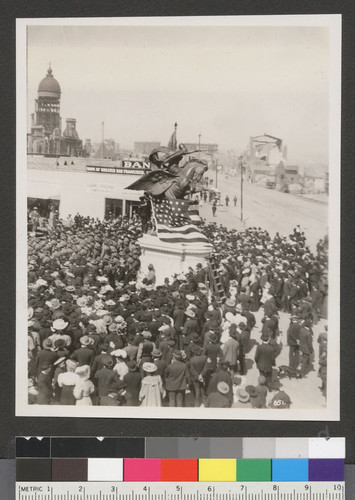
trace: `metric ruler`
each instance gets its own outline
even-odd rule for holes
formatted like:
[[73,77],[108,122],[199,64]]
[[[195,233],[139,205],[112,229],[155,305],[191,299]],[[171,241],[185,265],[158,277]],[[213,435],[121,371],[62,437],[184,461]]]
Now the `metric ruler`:
[[185,482],[181,483],[171,482],[94,482],[16,482],[16,500],[345,500],[345,482],[340,482],[210,482]]

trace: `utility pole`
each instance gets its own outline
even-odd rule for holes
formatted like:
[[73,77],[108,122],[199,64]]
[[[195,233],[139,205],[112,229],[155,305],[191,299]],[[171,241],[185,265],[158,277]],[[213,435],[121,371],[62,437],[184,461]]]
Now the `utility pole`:
[[104,158],[104,122],[102,122],[102,158]]
[[200,159],[200,153],[201,137],[201,132],[198,137],[199,137],[198,148],[198,159]]
[[241,191],[240,198],[241,196],[241,201],[240,205],[241,209],[241,222],[243,222],[243,173],[244,163],[244,159],[242,158],[240,166],[240,171],[241,179],[240,183]]

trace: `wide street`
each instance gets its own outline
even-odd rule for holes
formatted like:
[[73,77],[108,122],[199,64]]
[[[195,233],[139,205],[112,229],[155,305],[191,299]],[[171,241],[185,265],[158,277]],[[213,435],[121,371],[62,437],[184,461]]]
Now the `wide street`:
[[[210,221],[214,221],[230,228],[241,229],[254,226],[268,230],[272,236],[278,231],[281,235],[287,235],[291,233],[296,225],[300,225],[306,236],[310,248],[314,251],[319,240],[324,237],[328,230],[328,204],[289,193],[283,193],[276,190],[272,190],[260,185],[244,182],[243,197],[243,225],[240,219],[241,212],[240,207],[240,177],[230,177],[226,178],[224,174],[218,174],[218,188],[221,192],[221,206],[217,208],[216,217],[213,217],[211,207],[208,203],[200,207],[200,216]],[[225,205],[225,197],[227,193],[230,199],[228,208]],[[237,206],[234,208],[233,199],[234,195],[238,197]],[[210,178],[216,178],[210,174]]]

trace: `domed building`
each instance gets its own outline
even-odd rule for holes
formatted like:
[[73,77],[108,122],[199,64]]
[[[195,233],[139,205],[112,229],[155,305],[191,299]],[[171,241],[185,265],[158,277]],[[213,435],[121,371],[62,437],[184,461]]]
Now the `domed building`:
[[31,132],[27,138],[27,153],[32,154],[63,155],[74,156],[82,156],[84,153],[81,141],[76,130],[76,120],[72,118],[66,119],[66,128],[62,135],[62,120],[60,114],[60,107],[61,89],[60,85],[53,75],[53,71],[50,64],[46,75],[40,82],[38,86],[38,96],[35,100],[35,113],[31,113]]

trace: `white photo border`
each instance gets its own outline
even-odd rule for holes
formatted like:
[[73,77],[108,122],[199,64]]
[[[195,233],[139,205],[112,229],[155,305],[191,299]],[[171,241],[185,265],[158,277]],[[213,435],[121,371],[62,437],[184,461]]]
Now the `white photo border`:
[[[17,176],[16,219],[16,249],[17,253],[16,270],[16,407],[15,416],[48,417],[178,419],[229,420],[261,420],[334,421],[340,419],[340,221],[341,125],[341,14],[321,14],[315,15],[176,17],[97,18],[50,18],[16,19],[16,133],[17,143],[16,172]],[[294,26],[327,27],[330,31],[329,126],[329,287],[328,308],[330,312],[328,320],[328,375],[328,391],[326,408],[304,410],[291,408],[287,410],[230,408],[226,409],[144,407],[144,413],[137,407],[95,407],[35,405],[29,405],[27,401],[27,343],[24,338],[27,327],[27,223],[26,219],[27,207],[27,162],[26,158],[27,106],[27,26],[48,26],[191,26],[247,26],[251,27],[268,26]]]

